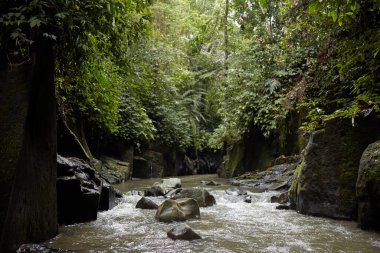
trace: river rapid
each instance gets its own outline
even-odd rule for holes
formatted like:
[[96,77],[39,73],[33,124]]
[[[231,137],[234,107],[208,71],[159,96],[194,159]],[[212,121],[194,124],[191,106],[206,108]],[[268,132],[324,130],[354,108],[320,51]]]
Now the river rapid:
[[[156,210],[144,210],[134,208],[141,196],[125,195],[118,206],[109,211],[99,213],[97,221],[60,227],[60,235],[45,243],[51,247],[65,249],[75,252],[174,252],[216,252],[220,253],[235,252],[332,252],[351,252],[376,253],[380,252],[380,234],[360,230],[355,222],[342,221],[301,215],[294,211],[286,210],[275,210],[276,204],[270,203],[270,197],[276,194],[275,192],[266,192],[260,193],[251,191],[247,193],[252,196],[252,203],[245,203],[242,197],[238,196],[227,195],[225,191],[229,186],[228,182],[213,175],[198,175],[181,177],[183,187],[204,187],[215,196],[217,204],[211,207],[201,208],[201,219],[185,222],[204,239],[192,241],[174,241],[167,237],[167,231],[174,227],[175,223],[167,224],[156,221],[154,217]],[[129,181],[116,187],[125,193],[131,190],[135,190],[150,186],[159,179]],[[214,180],[223,184],[220,186],[204,186],[200,185],[200,180]],[[150,198],[157,203],[163,202],[163,198]]]

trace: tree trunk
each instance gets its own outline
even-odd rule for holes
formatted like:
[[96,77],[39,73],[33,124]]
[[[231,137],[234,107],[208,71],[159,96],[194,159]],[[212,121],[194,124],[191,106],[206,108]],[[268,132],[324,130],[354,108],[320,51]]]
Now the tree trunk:
[[83,122],[84,121],[79,120],[75,123],[71,123],[70,120],[66,119],[66,117],[63,117],[63,120],[64,124],[69,131],[74,137],[77,142],[81,148],[84,154],[89,161],[92,161],[94,158],[90,149],[87,142],[84,129]]
[[224,63],[225,71],[225,75],[227,78],[228,64],[228,58],[229,54],[228,49],[228,24],[229,6],[229,0],[225,0],[225,8],[224,25],[224,50],[225,56]]

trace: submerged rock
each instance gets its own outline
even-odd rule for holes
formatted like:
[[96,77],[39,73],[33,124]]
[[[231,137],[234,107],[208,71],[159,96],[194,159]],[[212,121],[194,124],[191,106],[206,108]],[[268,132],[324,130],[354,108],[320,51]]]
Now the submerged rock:
[[364,152],[361,158],[359,169],[359,173],[358,178],[356,184],[356,191],[358,202],[358,220],[359,226],[363,229],[369,229],[380,230],[380,141],[370,144]]
[[184,224],[179,224],[181,225],[178,225],[169,231],[167,233],[168,237],[174,240],[191,240],[202,239],[201,236],[200,236],[191,229],[188,225]]
[[173,196],[172,199],[191,198],[196,200],[198,203],[199,207],[207,207],[216,204],[215,197],[208,192],[207,190],[199,188],[189,188],[187,189],[183,189],[178,193]]
[[158,209],[158,205],[156,203],[149,199],[144,197],[143,197],[137,202],[136,207],[136,208],[143,209]]
[[158,221],[164,222],[183,221],[194,218],[200,218],[200,212],[198,204],[196,200],[189,198],[180,199],[176,200],[168,199],[163,202],[158,208],[155,216]]

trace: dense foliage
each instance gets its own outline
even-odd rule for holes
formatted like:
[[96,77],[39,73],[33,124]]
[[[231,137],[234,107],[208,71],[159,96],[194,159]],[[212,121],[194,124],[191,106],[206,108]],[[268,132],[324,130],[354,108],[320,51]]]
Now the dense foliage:
[[241,139],[254,128],[259,129],[264,136],[277,135],[290,110],[303,110],[308,114],[302,129],[309,131],[322,124],[324,119],[335,116],[352,117],[373,110],[380,110],[380,61],[379,0],[324,1],[258,0],[201,0],[159,0],[155,1],[107,0],[64,1],[60,0],[28,1],[1,1],[0,6],[0,46],[10,62],[28,61],[31,49],[35,43],[42,39],[48,39],[55,43],[57,96],[61,115],[74,134],[81,135],[80,128],[96,128],[92,135],[112,136],[137,145],[142,142],[148,141],[171,146],[191,147],[198,151],[206,147],[220,148],[226,143],[232,143]]

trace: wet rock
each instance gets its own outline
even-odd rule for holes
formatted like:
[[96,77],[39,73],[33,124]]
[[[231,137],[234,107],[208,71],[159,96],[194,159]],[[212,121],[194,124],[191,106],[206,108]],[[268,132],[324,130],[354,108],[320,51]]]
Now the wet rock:
[[16,251],[16,253],[43,253],[62,252],[68,252],[67,250],[57,249],[52,248],[45,245],[33,244],[22,244]]
[[186,174],[196,174],[196,171],[197,173],[195,166],[196,168],[196,162],[188,157],[188,156],[185,155],[183,165],[184,169]]
[[221,184],[215,181],[201,181],[202,186],[203,185],[212,186],[216,186],[221,185]]
[[119,190],[114,188],[115,193],[115,197],[118,198],[123,198],[123,193]]
[[152,187],[145,190],[144,192],[144,196],[149,196],[154,197],[159,196],[163,196],[170,190],[166,190],[160,186],[156,185],[157,186],[152,186]]
[[105,167],[103,167],[99,174],[100,174],[101,178],[105,180],[107,183],[111,184],[115,184],[122,183],[124,180],[124,176],[119,174],[114,174]]
[[290,204],[283,204],[276,206],[276,209],[279,210],[287,210],[291,209],[291,208]]
[[159,182],[155,182],[154,185],[155,186],[159,186],[165,189],[171,188],[172,189],[181,188],[181,179],[177,178],[169,178],[167,179],[163,179]]
[[58,220],[59,224],[71,224],[79,222],[84,222],[94,220],[96,221],[101,192],[101,180],[95,175],[95,171],[90,166],[79,159],[75,158],[65,158],[58,155],[57,158],[57,170],[58,174],[57,183]]
[[200,218],[200,213],[199,206],[196,200],[188,198],[180,199],[176,200],[168,199],[163,202],[158,208],[155,216],[158,221],[164,222],[183,221],[194,218]]
[[144,197],[143,197],[137,202],[136,207],[136,208],[143,209],[158,209],[158,205],[156,203],[149,199]]
[[270,167],[264,171],[246,173],[238,177],[231,180],[231,185],[236,186],[242,186],[252,188],[263,191],[272,190],[288,190],[290,187],[293,179],[293,175],[296,168],[298,164],[298,162],[289,164],[286,163]]
[[103,182],[101,189],[101,192],[99,204],[99,211],[105,211],[110,210],[114,207],[115,207],[117,203],[116,200],[116,191],[111,185],[106,182]]
[[359,172],[358,178],[356,184],[356,191],[358,202],[358,220],[359,226],[363,229],[372,229],[380,231],[380,141],[371,144],[367,147],[362,156],[360,161]]
[[168,237],[174,240],[191,240],[202,239],[201,236],[200,236],[191,229],[188,225],[184,224],[179,224],[181,225],[178,225],[169,231],[167,233]]
[[243,195],[247,195],[247,191],[239,187],[230,187],[230,188],[226,190],[226,192],[228,195],[239,196]]
[[150,172],[150,177],[153,178],[159,178],[163,176],[165,164],[164,160],[164,156],[163,153],[152,150],[145,150],[141,155],[147,162],[149,166]]
[[288,202],[289,202],[288,199],[288,192],[284,192],[284,193],[279,194],[281,195],[276,195],[271,197],[271,203],[275,203],[284,204]]
[[248,195],[249,196],[244,197],[244,202],[248,203],[252,203],[252,196]]
[[145,158],[138,156],[134,156],[133,163],[132,177],[139,178],[150,178],[152,177],[152,173],[150,164],[149,163]]
[[165,198],[172,198],[177,194],[183,190],[180,188],[176,188],[178,189],[174,189],[164,195]]
[[296,200],[296,208],[300,213],[305,214],[328,217],[339,219],[347,219],[352,220],[357,218],[357,204],[355,188],[358,175],[358,169],[362,153],[369,144],[379,139],[379,120],[375,117],[370,117],[364,118],[355,118],[356,126],[353,127],[351,119],[346,119],[334,118],[325,122],[325,128],[313,132],[306,148],[298,180]]
[[198,203],[199,207],[207,207],[216,204],[216,202],[214,196],[210,194],[207,190],[198,188],[190,188],[186,189],[183,189],[178,193],[173,196],[172,199],[191,198],[196,200]]
[[274,164],[274,165],[289,164],[295,163],[299,163],[299,162],[301,158],[301,156],[299,155],[289,156],[285,156],[283,155],[275,159]]
[[181,180],[178,178],[171,178],[167,179],[163,179],[159,182],[155,182],[152,187],[146,190],[145,191],[145,196],[163,196],[167,194],[173,190],[181,187]]
[[128,196],[147,196],[144,191],[130,190],[132,191],[129,191],[125,194]]
[[101,160],[103,163],[102,169],[100,175],[101,173],[102,178],[106,179],[110,184],[114,184],[121,183],[128,179],[128,178],[130,174],[130,165],[128,162],[122,161],[119,160],[111,157],[105,156],[101,156]]

